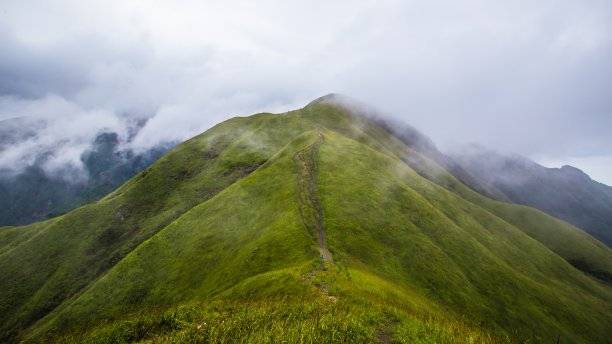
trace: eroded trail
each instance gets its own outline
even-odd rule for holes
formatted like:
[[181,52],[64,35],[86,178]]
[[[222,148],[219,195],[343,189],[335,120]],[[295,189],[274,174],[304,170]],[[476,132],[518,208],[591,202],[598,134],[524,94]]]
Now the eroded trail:
[[316,171],[316,155],[320,146],[324,139],[321,133],[317,141],[295,154],[294,158],[297,168],[297,182],[301,216],[304,224],[309,231],[317,236],[320,255],[322,259],[333,263],[333,258],[326,245],[325,232],[325,228],[323,218],[323,211],[317,194]]

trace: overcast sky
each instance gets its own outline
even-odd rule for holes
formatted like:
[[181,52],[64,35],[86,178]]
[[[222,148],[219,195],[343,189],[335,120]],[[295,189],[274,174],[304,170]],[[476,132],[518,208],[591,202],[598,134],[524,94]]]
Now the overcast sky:
[[392,1],[52,1],[3,0],[0,4],[0,119],[24,116],[42,118],[48,123],[35,141],[15,146],[0,155],[0,166],[22,167],[32,162],[34,151],[50,147],[62,147],[48,168],[79,163],[79,156],[98,131],[111,130],[127,135],[125,128],[139,118],[151,118],[131,145],[143,150],[160,142],[187,138],[228,117],[260,111],[281,111],[298,107],[317,97],[333,91],[349,95],[414,125],[432,138],[442,149],[466,142],[476,142],[492,148],[524,154],[550,166],[572,163],[606,184],[612,184],[612,0],[569,1],[458,1],[454,0]]

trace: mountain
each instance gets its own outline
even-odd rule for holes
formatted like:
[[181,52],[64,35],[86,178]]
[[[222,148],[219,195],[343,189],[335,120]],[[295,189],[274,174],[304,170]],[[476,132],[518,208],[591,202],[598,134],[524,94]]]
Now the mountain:
[[485,184],[501,193],[506,198],[494,197],[505,200],[534,207],[583,229],[609,246],[612,246],[612,187],[603,184],[593,180],[583,172],[575,167],[565,166],[558,168],[546,168],[524,157],[516,155],[506,155],[474,145],[452,152],[451,157],[469,173]]
[[[18,173],[4,173],[0,168],[0,225],[22,225],[46,219],[66,212],[88,202],[98,200],[147,167],[169,149],[172,145],[161,145],[137,154],[129,150],[120,150],[118,135],[112,131],[98,134],[91,146],[81,157],[84,167],[84,178],[68,178],[75,171],[66,171],[65,175],[51,175],[43,170],[45,156],[54,152],[41,152],[40,156],[34,163]],[[35,137],[38,131],[45,124],[23,118],[0,121],[0,153],[9,145]]]
[[270,342],[493,343],[520,342],[601,343],[609,341],[612,316],[612,252],[608,247],[576,227],[533,208],[489,199],[467,186],[417,146],[413,146],[392,131],[331,95],[318,99],[301,109],[281,114],[262,113],[228,120],[177,146],[108,196],[61,216],[27,226],[0,228],[0,332],[6,342]]

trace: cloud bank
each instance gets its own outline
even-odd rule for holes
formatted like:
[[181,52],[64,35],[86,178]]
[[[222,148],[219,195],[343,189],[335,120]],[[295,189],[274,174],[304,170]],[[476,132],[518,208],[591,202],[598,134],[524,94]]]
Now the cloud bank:
[[[0,6],[0,120],[26,116],[31,126],[40,129],[34,137],[6,146],[0,152],[0,169],[18,170],[31,163],[43,152],[53,152],[44,167],[51,172],[67,165],[79,168],[79,157],[100,131],[117,131],[130,149],[144,150],[161,143],[187,138],[230,116],[261,111],[282,111],[303,105],[322,94],[337,92],[353,96],[419,128],[444,148],[467,140],[552,162],[612,156],[612,96],[612,3],[608,1],[447,1],[176,1],[160,2],[138,1],[7,1]],[[146,124],[131,141],[126,140],[131,124],[146,120]],[[612,184],[612,170],[606,181]]]

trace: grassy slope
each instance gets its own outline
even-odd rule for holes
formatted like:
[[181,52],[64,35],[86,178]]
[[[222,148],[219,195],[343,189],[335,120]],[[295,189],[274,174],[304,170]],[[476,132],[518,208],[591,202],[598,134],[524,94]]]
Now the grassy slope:
[[[0,337],[12,337],[15,330],[26,327],[81,291],[140,244],[192,207],[206,200],[258,167],[284,144],[283,137],[258,135],[259,128],[269,116],[260,115],[249,118],[236,118],[222,123],[208,132],[177,147],[155,164],[100,201],[83,207],[55,219],[31,226],[6,228],[0,229],[0,274],[7,277],[0,280]],[[255,148],[252,136],[257,136],[261,142]],[[294,135],[289,122],[285,135]]]
[[463,315],[468,314],[488,328],[515,328],[525,337],[538,336],[551,339],[558,334],[567,338],[586,329],[600,338],[606,338],[610,295],[609,289],[578,272],[562,259],[515,227],[510,225],[476,205],[468,203],[438,186],[426,181],[396,159],[369,151],[361,146],[347,141],[342,144],[329,143],[322,148],[329,158],[321,164],[321,192],[323,197],[330,249],[336,260],[349,261],[389,280],[414,286],[425,295]]
[[[96,221],[78,221],[85,210],[79,209],[48,224],[21,228],[25,232],[40,233],[27,241],[12,228],[0,230],[0,272],[17,277],[9,280],[32,286],[25,292],[17,291],[19,283],[6,284],[14,294],[2,294],[2,308],[20,310],[1,319],[6,329],[31,315],[31,305],[45,304],[49,291],[60,295],[47,311],[53,311],[28,334],[34,339],[50,333],[90,328],[86,338],[103,340],[155,338],[168,341],[190,338],[235,339],[237,334],[255,339],[271,335],[324,340],[386,341],[391,338],[426,342],[465,341],[468,337],[484,341],[512,338],[566,338],[579,342],[606,338],[611,288],[586,276],[563,260],[576,256],[606,272],[610,272],[610,250],[587,235],[532,209],[493,202],[472,192],[434,164],[415,153],[405,154],[406,146],[369,122],[346,114],[341,108],[319,103],[286,115],[261,115],[231,120],[180,146],[162,160],[112,194],[90,207],[88,218]],[[319,260],[317,225],[308,225],[318,217],[304,216],[298,170],[294,154],[318,140],[320,132],[325,136],[313,157],[318,175],[316,191],[321,204],[327,243],[335,263]],[[84,251],[70,246],[91,246],[110,216],[120,208],[146,231],[139,235],[120,235],[111,239],[114,251],[103,245],[94,257],[108,259],[109,252],[120,252],[112,269],[93,260],[81,260]],[[45,250],[37,245],[56,241],[64,258],[42,267]],[[44,275],[35,277],[11,270],[10,258],[23,260],[29,272]],[[66,294],[64,283],[70,276],[77,281]],[[77,334],[63,339],[81,341],[85,339]],[[106,325],[99,325],[102,319],[116,319]],[[419,175],[399,159],[409,161]],[[172,310],[173,305],[187,302],[186,306]],[[93,264],[95,273],[82,271]],[[82,231],[69,231],[80,223]]]
[[423,157],[417,157],[413,156],[408,164],[423,176],[451,191],[468,201],[478,205],[520,229],[530,236],[537,240],[569,262],[605,281],[612,282],[612,257],[610,249],[602,243],[583,231],[565,222],[555,218],[533,208],[493,200],[482,196],[464,185],[430,161]]
[[[299,335],[312,339],[329,340],[371,341],[380,335],[380,328],[389,318],[398,323],[395,327],[403,330],[405,339],[429,333],[430,338],[453,338],[451,327],[461,328],[461,335],[485,336],[467,326],[454,324],[441,329],[423,320],[417,321],[407,315],[416,312],[422,317],[441,316],[435,313],[436,306],[410,290],[387,282],[375,275],[356,269],[324,267],[318,257],[316,234],[306,230],[300,218],[296,181],[295,153],[318,140],[318,134],[311,133],[287,146],[284,151],[254,173],[193,209],[139,247],[75,301],[60,310],[38,330],[45,334],[50,327],[60,331],[65,328],[92,325],[105,318],[117,318],[143,305],[163,305],[195,300],[206,300],[213,296],[225,301],[212,312],[209,305],[188,307],[195,320],[183,314],[164,313],[179,318],[170,330],[193,331],[186,334],[179,331],[171,336],[176,338],[205,336],[229,340],[236,337],[235,331],[242,331],[253,339],[294,338]],[[133,322],[94,330],[91,336],[95,338],[141,338],[134,330]],[[204,334],[181,324],[185,317],[191,324],[199,320],[222,328]],[[162,333],[169,330],[145,315],[137,324],[146,323],[150,332],[162,327]],[[248,311],[246,299],[256,310],[255,316]],[[218,316],[231,324],[219,324]],[[286,317],[295,319],[287,325]],[[84,339],[76,337],[77,342]]]

